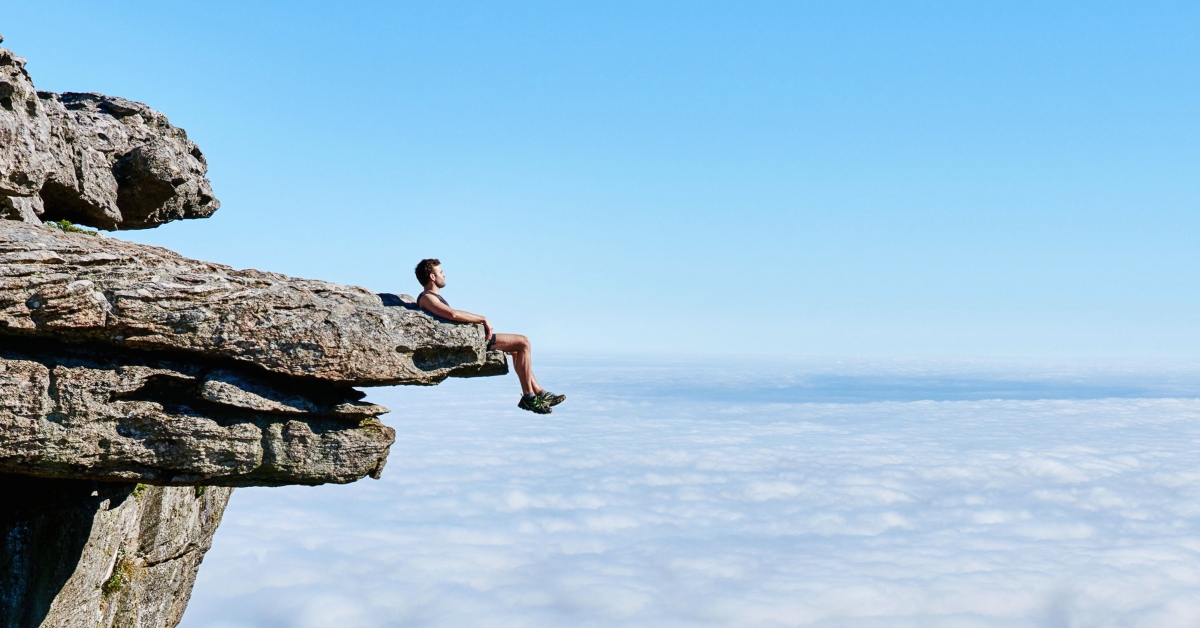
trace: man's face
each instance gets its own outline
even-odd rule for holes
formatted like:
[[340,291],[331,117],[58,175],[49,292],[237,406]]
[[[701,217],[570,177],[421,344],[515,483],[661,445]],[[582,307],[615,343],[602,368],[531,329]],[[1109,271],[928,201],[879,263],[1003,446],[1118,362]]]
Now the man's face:
[[446,281],[444,273],[441,266],[439,265],[434,267],[431,276],[434,284],[440,289],[446,287]]

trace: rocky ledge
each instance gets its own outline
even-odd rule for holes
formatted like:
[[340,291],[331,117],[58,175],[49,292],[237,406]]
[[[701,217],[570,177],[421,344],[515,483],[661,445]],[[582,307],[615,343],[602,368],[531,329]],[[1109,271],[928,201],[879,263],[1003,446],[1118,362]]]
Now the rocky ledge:
[[255,367],[267,373],[351,385],[435,384],[448,377],[505,373],[502,355],[488,356],[481,326],[444,323],[397,299],[397,306],[385,306],[380,296],[363,289],[192,260],[165,249],[11,221],[0,221],[0,334],[98,343],[113,351],[175,352],[195,360],[221,361]]
[[207,180],[205,157],[184,131],[144,104],[96,94],[37,92],[20,58],[0,47],[0,626],[174,626],[182,616],[195,575],[234,486],[340,483],[380,476],[396,432],[378,419],[388,409],[364,401],[360,386],[434,385],[448,378],[506,374],[505,355],[487,351],[481,327],[438,320],[414,307],[410,296],[373,294],[365,289],[188,259],[170,251],[47,223],[63,220],[108,230],[150,228],[174,219],[207,217],[220,207]]
[[487,351],[480,326],[443,322],[399,300],[397,306],[385,306],[381,297],[362,289],[191,260],[164,249],[11,221],[0,221],[0,348],[0,417],[0,471],[59,478],[235,486],[348,482],[381,472],[395,432],[375,419],[387,409],[360,401],[364,395],[352,387],[391,384],[432,385],[448,377],[502,374],[508,369],[503,354]]

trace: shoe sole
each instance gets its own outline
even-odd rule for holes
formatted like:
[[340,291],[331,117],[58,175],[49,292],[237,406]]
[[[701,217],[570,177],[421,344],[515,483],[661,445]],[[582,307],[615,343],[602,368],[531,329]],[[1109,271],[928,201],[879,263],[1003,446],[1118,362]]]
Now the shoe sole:
[[524,404],[523,402],[519,402],[517,407],[524,410],[530,411],[537,414],[551,414],[553,409],[549,407],[545,407],[544,411]]

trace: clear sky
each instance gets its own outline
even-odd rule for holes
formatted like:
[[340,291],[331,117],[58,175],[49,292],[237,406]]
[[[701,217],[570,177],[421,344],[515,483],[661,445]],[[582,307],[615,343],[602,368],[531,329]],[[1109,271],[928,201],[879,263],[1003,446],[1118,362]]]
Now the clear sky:
[[118,236],[166,246],[192,257],[411,294],[419,290],[410,270],[422,256],[440,257],[451,282],[445,293],[454,306],[486,314],[503,330],[528,333],[539,349],[559,353],[764,353],[813,355],[1200,358],[1200,255],[1195,244],[1200,216],[1200,9],[1196,2],[415,2],[38,2],[6,4],[0,23],[6,46],[24,57],[39,89],[101,92],[146,102],[185,128],[207,155],[214,190],[224,205],[213,218]]

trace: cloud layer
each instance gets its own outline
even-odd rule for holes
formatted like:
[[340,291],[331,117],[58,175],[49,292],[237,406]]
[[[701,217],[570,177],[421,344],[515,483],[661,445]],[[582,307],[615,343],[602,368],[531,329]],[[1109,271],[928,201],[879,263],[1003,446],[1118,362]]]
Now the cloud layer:
[[[1172,398],[1026,399],[1017,392],[1007,399],[794,403],[752,393],[765,383],[738,369],[560,364],[543,376],[572,397],[553,415],[543,418],[516,409],[512,379],[455,382],[433,389],[388,389],[371,398],[394,409],[387,421],[400,432],[382,481],[345,486],[238,490],[199,576],[183,628],[275,626],[1193,626],[1200,615],[1200,400]],[[882,378],[899,387],[930,374],[893,370],[851,377],[846,397]],[[992,373],[969,381],[1030,381]],[[1060,389],[1082,380],[1070,373],[1059,378]],[[967,384],[946,383],[956,399]],[[859,401],[889,397],[868,392]]]

